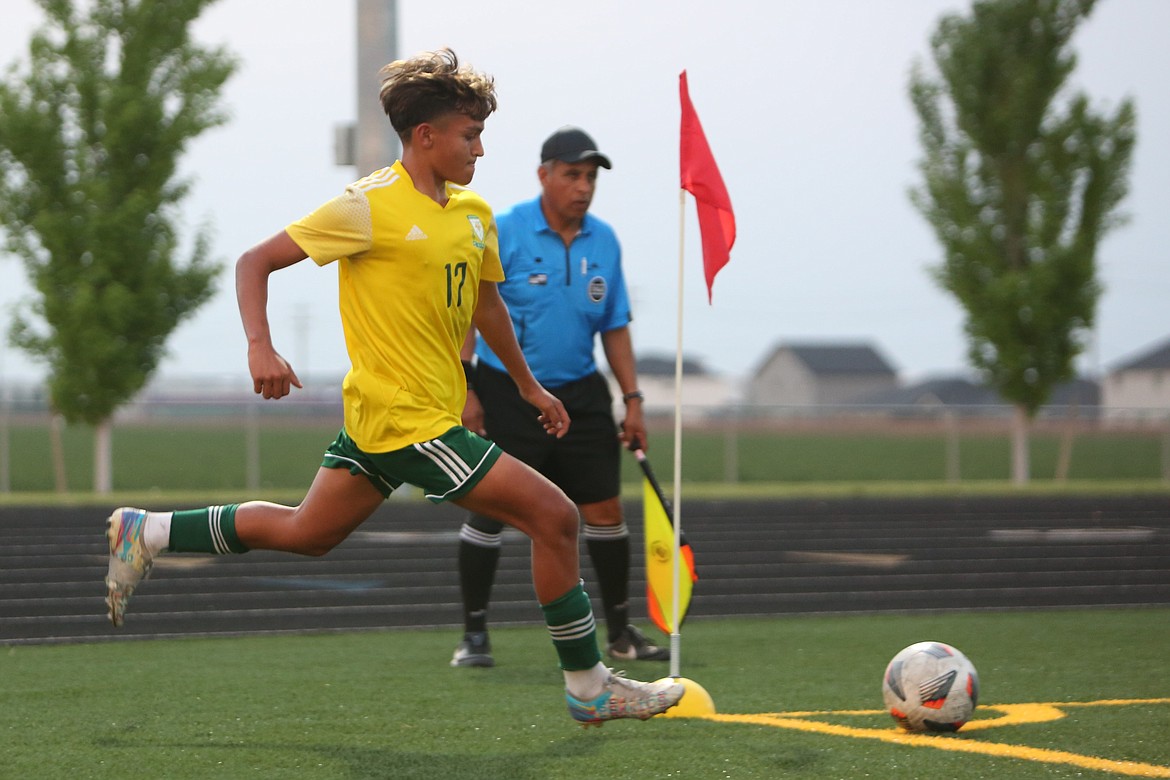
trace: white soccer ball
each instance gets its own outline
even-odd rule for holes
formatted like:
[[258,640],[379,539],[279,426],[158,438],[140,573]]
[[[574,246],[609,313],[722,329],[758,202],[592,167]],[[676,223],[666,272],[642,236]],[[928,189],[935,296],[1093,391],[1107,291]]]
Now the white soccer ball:
[[910,645],[895,655],[888,665],[882,683],[883,698],[887,709],[902,728],[915,732],[956,732],[971,718],[977,704],[979,685],[977,671],[964,654],[952,646],[939,642],[928,641]]

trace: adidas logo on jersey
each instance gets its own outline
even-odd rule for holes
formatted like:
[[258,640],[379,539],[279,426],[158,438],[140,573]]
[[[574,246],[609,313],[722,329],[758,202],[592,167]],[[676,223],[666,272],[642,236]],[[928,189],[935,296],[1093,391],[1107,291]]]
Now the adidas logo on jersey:
[[424,240],[429,237],[415,224],[406,235],[404,240],[409,241]]

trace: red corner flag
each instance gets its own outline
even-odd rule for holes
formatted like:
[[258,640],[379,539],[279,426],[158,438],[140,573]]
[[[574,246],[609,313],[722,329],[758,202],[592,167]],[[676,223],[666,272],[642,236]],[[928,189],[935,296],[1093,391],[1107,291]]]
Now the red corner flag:
[[690,98],[685,69],[680,75],[681,122],[680,135],[680,185],[695,197],[701,238],[705,278],[711,303],[714,276],[729,262],[729,253],[735,241],[736,233],[735,220],[729,196]]

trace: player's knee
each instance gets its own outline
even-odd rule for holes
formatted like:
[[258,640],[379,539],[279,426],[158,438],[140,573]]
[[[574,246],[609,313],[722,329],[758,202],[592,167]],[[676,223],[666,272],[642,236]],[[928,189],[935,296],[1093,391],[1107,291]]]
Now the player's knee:
[[576,506],[558,491],[544,496],[528,505],[525,509],[524,521],[518,527],[536,541],[546,545],[569,547],[577,545],[577,535],[580,522]]
[[553,533],[562,539],[576,545],[579,528],[580,520],[576,506],[566,498],[562,496],[562,500],[555,502],[550,511],[548,524]]

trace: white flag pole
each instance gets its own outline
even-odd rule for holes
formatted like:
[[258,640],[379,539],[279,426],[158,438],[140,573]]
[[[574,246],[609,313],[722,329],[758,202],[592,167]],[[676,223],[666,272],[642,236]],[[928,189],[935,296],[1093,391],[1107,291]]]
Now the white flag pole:
[[681,648],[680,623],[680,591],[679,587],[681,536],[681,470],[682,436],[681,415],[682,393],[684,256],[685,190],[680,187],[678,280],[677,287],[677,314],[675,382],[674,434],[673,488],[672,516],[674,535],[674,543],[672,561],[672,605],[671,662],[670,677],[680,677],[680,654]]

